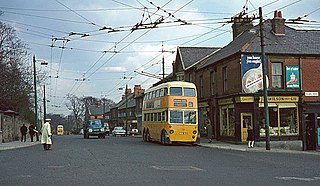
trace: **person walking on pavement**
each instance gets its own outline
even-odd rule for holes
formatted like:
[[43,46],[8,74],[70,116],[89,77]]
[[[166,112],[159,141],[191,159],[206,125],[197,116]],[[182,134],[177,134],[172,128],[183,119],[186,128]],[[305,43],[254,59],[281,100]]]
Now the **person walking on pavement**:
[[21,143],[22,141],[26,142],[26,138],[27,128],[24,123],[20,128],[21,138]]
[[50,123],[51,119],[46,119],[46,121],[42,128],[41,133],[41,144],[43,144],[44,151],[45,150],[51,150],[52,141],[51,138],[52,135],[51,130],[51,125]]
[[252,127],[253,126],[249,126],[247,130],[248,136],[247,141],[248,139],[248,148],[253,148],[254,146],[254,131]]
[[33,142],[33,138],[35,134],[35,128],[33,124],[32,123],[29,127],[29,131],[31,142]]

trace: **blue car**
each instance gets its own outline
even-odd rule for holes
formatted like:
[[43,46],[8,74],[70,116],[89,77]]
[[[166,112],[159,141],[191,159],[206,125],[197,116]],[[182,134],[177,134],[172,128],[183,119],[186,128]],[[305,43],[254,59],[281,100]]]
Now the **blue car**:
[[101,120],[99,119],[90,119],[86,121],[84,128],[84,137],[85,139],[89,139],[90,136],[98,136],[98,138],[105,138],[106,134],[106,131],[104,126]]

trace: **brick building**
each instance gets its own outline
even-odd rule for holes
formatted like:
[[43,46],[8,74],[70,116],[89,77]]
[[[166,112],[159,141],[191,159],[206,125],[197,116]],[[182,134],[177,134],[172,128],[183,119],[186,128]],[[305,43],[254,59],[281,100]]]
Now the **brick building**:
[[[201,61],[195,72],[196,78],[195,82],[198,89],[199,114],[208,115],[207,124],[212,127],[213,137],[219,140],[246,141],[247,135],[247,129],[250,125],[254,128],[256,141],[265,141],[264,104],[263,106],[261,52],[259,29],[259,25],[253,26],[251,18],[239,16],[234,18],[233,31],[234,40],[226,46]],[[305,149],[316,149],[316,137],[317,122],[316,118],[320,112],[319,106],[320,100],[318,93],[320,89],[319,83],[320,77],[320,31],[302,30],[297,30],[285,25],[285,21],[282,17],[281,12],[275,11],[274,18],[263,22],[265,42],[266,59],[268,63],[268,109],[270,117],[270,135],[271,141],[299,141]],[[314,131],[311,136],[305,135],[309,131]]]

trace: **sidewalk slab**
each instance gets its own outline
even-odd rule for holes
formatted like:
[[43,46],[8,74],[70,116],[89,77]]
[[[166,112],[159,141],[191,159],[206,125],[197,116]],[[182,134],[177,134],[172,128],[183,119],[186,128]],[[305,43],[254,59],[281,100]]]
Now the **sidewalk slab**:
[[41,143],[38,141],[31,142],[29,141],[24,142],[18,141],[12,141],[14,142],[0,143],[0,151],[5,150],[20,148],[27,147],[35,145],[39,145]]

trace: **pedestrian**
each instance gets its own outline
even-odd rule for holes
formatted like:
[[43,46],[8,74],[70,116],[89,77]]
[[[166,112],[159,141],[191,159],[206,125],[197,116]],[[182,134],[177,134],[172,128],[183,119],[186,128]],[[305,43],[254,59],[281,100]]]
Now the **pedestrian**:
[[29,131],[31,142],[33,142],[33,138],[35,134],[35,128],[33,124],[32,123],[29,127]]
[[46,121],[42,128],[41,133],[41,144],[43,144],[44,151],[45,150],[51,150],[52,141],[51,138],[52,135],[51,130],[51,125],[50,123],[51,119],[47,119],[44,121]]
[[247,130],[248,136],[247,141],[248,139],[248,148],[253,148],[254,146],[254,131],[252,127],[253,126],[249,126]]
[[20,128],[21,138],[21,143],[22,141],[26,142],[26,138],[27,128],[24,123]]

